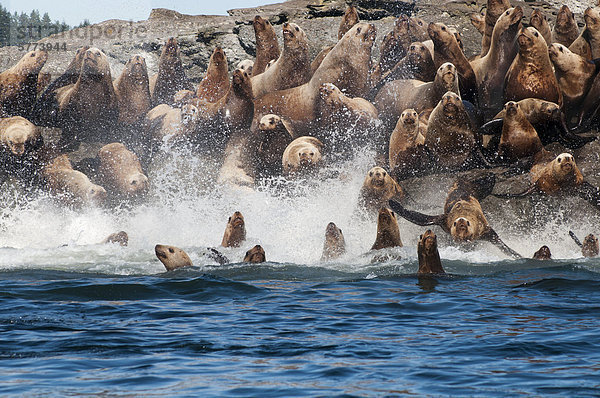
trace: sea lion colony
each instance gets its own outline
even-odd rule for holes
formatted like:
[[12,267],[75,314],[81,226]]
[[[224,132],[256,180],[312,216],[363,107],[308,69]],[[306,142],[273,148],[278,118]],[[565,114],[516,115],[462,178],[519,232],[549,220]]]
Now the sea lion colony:
[[[204,79],[196,88],[184,74],[176,38],[169,38],[163,47],[157,75],[149,76],[144,58],[135,54],[114,81],[105,53],[96,48],[82,47],[63,74],[51,82],[41,70],[49,57],[45,51],[32,51],[0,75],[0,147],[4,175],[30,188],[46,191],[67,205],[99,204],[143,198],[151,183],[143,172],[153,156],[176,145],[187,145],[200,153],[216,155],[223,160],[218,182],[248,189],[273,177],[316,179],[323,164],[334,164],[358,148],[372,147],[377,152],[376,167],[368,171],[360,194],[363,211],[388,223],[379,227],[375,248],[383,247],[380,230],[394,230],[385,240],[401,246],[395,213],[382,210],[390,205],[401,216],[420,225],[438,224],[458,242],[486,239],[511,256],[519,255],[502,242],[484,217],[485,197],[491,194],[497,177],[530,171],[531,188],[522,193],[493,194],[506,197],[521,196],[536,191],[552,195],[576,194],[600,209],[600,191],[585,181],[571,153],[552,156],[544,147],[554,141],[571,151],[597,138],[585,133],[597,128],[600,107],[598,61],[600,47],[600,8],[588,8],[584,15],[585,28],[580,32],[567,5],[560,8],[552,30],[540,9],[525,22],[522,7],[512,7],[507,0],[488,0],[486,11],[471,18],[482,36],[481,53],[467,59],[459,32],[443,24],[401,15],[383,40],[378,61],[371,56],[376,34],[374,25],[359,21],[357,10],[350,6],[340,21],[337,45],[323,49],[313,61],[308,55],[308,41],[301,25],[283,23],[283,50],[279,46],[273,25],[259,16],[252,21],[256,37],[256,59],[242,61],[229,79],[225,49],[215,48]],[[453,173],[478,168],[492,168],[496,170],[470,182],[459,178],[449,193],[442,216],[428,216],[407,210],[402,203],[406,192],[401,188],[403,179],[439,172]],[[333,259],[345,252],[342,231],[331,223],[327,229],[323,259]],[[246,239],[242,215],[236,211],[228,225],[222,246],[239,246]],[[192,264],[185,252],[170,262],[166,260],[181,249],[157,246],[156,253],[168,270]],[[73,164],[69,156],[81,143],[103,143],[96,158]],[[437,273],[443,272],[431,248],[436,236],[428,230],[418,247],[427,247],[428,268]],[[43,143],[40,127],[58,128],[61,132],[59,143]],[[265,261],[264,250],[259,246],[249,249],[246,261]],[[216,250],[209,253],[225,262]]]

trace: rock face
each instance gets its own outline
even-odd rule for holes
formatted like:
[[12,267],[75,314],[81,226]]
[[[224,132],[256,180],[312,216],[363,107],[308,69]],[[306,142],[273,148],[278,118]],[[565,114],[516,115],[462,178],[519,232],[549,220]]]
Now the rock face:
[[[118,76],[131,55],[139,54],[145,57],[150,76],[157,71],[161,45],[170,37],[176,37],[180,46],[183,64],[188,78],[197,83],[201,80],[207,68],[209,58],[215,46],[220,46],[225,50],[231,71],[240,60],[253,58],[256,53],[252,20],[257,14],[269,19],[274,26],[282,44],[281,25],[285,22],[295,22],[304,29],[309,39],[310,54],[313,58],[323,47],[333,44],[337,41],[337,27],[347,5],[344,0],[292,0],[282,3],[251,8],[229,10],[229,16],[186,15],[168,9],[154,9],[147,20],[137,22],[118,20],[111,20],[51,36],[38,43],[59,45],[60,51],[52,52],[42,72],[50,72],[54,78],[64,70],[80,46],[87,45],[97,47],[103,50],[109,58],[113,76]],[[480,11],[487,1],[408,0],[359,0],[352,2],[357,8],[361,20],[370,20],[378,29],[377,42],[374,48],[374,58],[378,58],[378,45],[385,34],[392,29],[394,18],[402,14],[414,14],[428,22],[433,21],[441,22],[454,27],[461,33],[468,56],[479,52],[481,36],[471,24],[469,14]],[[528,17],[534,7],[543,9],[552,23],[561,2],[554,4],[542,1],[512,1],[512,5],[521,5]],[[0,47],[0,68],[5,69],[15,64],[23,53],[16,47]],[[581,13],[592,1],[583,1],[573,4],[572,10]],[[582,21],[580,13],[576,20]],[[64,52],[63,42],[67,46]]]

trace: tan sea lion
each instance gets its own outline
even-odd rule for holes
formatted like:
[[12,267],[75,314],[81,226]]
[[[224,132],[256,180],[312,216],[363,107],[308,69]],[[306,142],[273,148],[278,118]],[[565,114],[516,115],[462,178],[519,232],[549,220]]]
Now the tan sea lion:
[[143,127],[148,137],[156,142],[166,142],[173,143],[188,140],[194,137],[198,125],[199,117],[199,110],[193,105],[187,104],[180,108],[173,108],[166,104],[161,104],[150,110],[146,115],[143,121]]
[[27,53],[13,66],[0,74],[0,108],[6,115],[29,117],[36,99],[38,79],[38,74],[48,59],[48,55],[47,51],[38,50]]
[[428,229],[424,234],[420,235],[417,247],[419,265],[417,273],[419,275],[437,275],[446,274],[441,263],[440,257],[437,245],[437,235]]
[[344,237],[341,229],[336,226],[334,222],[330,222],[327,226],[325,234],[325,240],[322,254],[321,261],[327,261],[336,259],[341,256],[345,254],[346,250]]
[[485,31],[485,11],[482,11],[482,12],[470,14],[470,19],[471,23],[481,35],[484,35]]
[[20,116],[14,116],[12,117],[0,119],[0,145],[7,149],[15,156],[22,156],[27,152],[39,149],[43,144],[43,140],[40,129],[26,119]]
[[143,172],[140,162],[136,154],[127,149],[123,144],[114,142],[106,145],[99,150],[98,157],[100,161],[100,166],[98,171],[104,187],[117,195],[134,196],[145,194],[149,188],[149,180]]
[[311,76],[308,42],[305,32],[296,24],[285,22],[282,27],[284,42],[284,47],[280,56],[275,63],[262,73],[252,78],[252,85],[254,97],[259,97],[267,93],[299,86],[309,81]]
[[227,185],[231,188],[244,188],[252,190],[255,184],[255,169],[256,165],[252,163],[252,150],[247,133],[236,132],[229,137],[224,150],[223,161],[217,179],[218,185]]
[[184,105],[188,103],[195,98],[196,98],[196,94],[194,91],[190,90],[179,90],[174,94],[173,99],[173,106],[179,108],[183,107]]
[[403,245],[401,240],[397,218],[394,212],[386,207],[382,207],[379,211],[378,217],[377,232],[376,240],[371,249],[372,250],[377,250],[394,247],[402,247]]
[[280,55],[279,46],[274,28],[268,20],[258,16],[254,16],[253,25],[256,41],[256,58],[254,63],[252,76],[256,76],[264,72],[266,66],[269,61],[278,59]]
[[214,102],[226,95],[229,89],[230,81],[229,83],[228,65],[225,53],[221,47],[217,46],[211,55],[206,74],[200,83],[196,92],[196,98],[210,102]]
[[177,247],[165,245],[157,244],[155,247],[155,253],[157,257],[165,267],[167,271],[171,271],[180,268],[189,267],[193,265],[191,260],[185,251]]
[[542,36],[546,42],[549,47],[553,42],[551,29],[546,17],[541,9],[535,8],[532,12],[530,19],[530,26],[534,27]]
[[583,243],[581,242],[573,232],[574,231],[569,231],[569,235],[582,250],[582,255],[585,257],[597,257],[600,253],[600,247],[598,239],[592,234],[588,234],[584,239]]
[[259,245],[255,245],[254,247],[247,251],[243,260],[243,262],[248,263],[261,263],[266,262],[266,257],[264,249]]
[[388,201],[392,198],[400,202],[404,197],[404,192],[398,183],[381,167],[373,167],[367,174],[359,193],[359,204],[370,213],[375,213],[380,208],[388,206]]
[[113,243],[117,243],[121,246],[128,246],[128,234],[124,231],[118,231],[120,232],[113,233],[111,234],[102,241],[101,244]]
[[57,157],[43,168],[42,173],[46,181],[46,184],[52,194],[59,196],[66,204],[100,204],[106,199],[106,190],[102,187],[92,183],[86,175],[73,169],[71,163],[66,155],[62,155]]
[[396,80],[413,79],[425,82],[434,81],[437,69],[434,64],[431,51],[421,42],[412,42],[409,47],[406,56],[399,61],[392,69],[382,75],[379,82],[372,82],[378,91],[385,83]]
[[228,221],[221,244],[221,246],[226,247],[240,247],[241,243],[246,240],[246,236],[245,221],[243,216],[241,212],[237,211],[233,213],[233,215],[229,217]]
[[253,75],[253,71],[254,61],[252,60],[247,59],[241,61],[236,65],[236,69],[240,69],[248,73],[249,77]]
[[158,63],[158,73],[150,81],[150,90],[153,105],[165,104],[169,104],[176,92],[183,89],[192,89],[192,86],[185,75],[180,55],[179,47],[176,38],[170,37],[163,46],[161,54]]
[[547,44],[543,38],[534,27],[529,27],[522,30],[518,37],[519,49],[518,53],[510,67],[506,75],[504,94],[505,101],[518,101],[527,98],[538,98],[557,103],[562,106],[562,95],[549,57]]
[[389,164],[390,170],[393,170],[400,166],[402,166],[405,156],[411,148],[414,148],[418,145],[424,145],[425,137],[420,133],[419,126],[419,114],[413,109],[405,109],[399,118],[395,128],[390,137],[389,146]]
[[123,124],[130,125],[140,120],[151,108],[151,102],[148,73],[144,57],[137,55],[129,59],[120,75],[113,83],[114,88],[119,108],[119,113],[118,122]]
[[504,106],[505,114],[503,124],[502,134],[500,140],[498,155],[512,161],[534,155],[542,150],[543,146],[537,132],[527,118],[525,114],[520,108],[518,103],[511,101]]
[[252,139],[252,144],[253,148],[251,150],[254,155],[255,163],[255,169],[258,176],[274,176],[282,174],[282,157],[287,147],[294,139],[293,135],[288,129],[285,122],[277,115],[270,114],[264,116],[260,121],[259,126]]
[[540,247],[540,249],[534,253],[533,258],[533,259],[540,260],[550,260],[551,258],[551,252],[548,246],[544,245],[545,246]]
[[406,209],[396,201],[391,200],[389,203],[391,207],[397,214],[411,222],[421,226],[438,225],[447,233],[451,235],[455,242],[470,242],[478,240],[490,241],[506,254],[515,257],[521,257],[518,253],[506,246],[489,224],[481,208],[480,201],[491,193],[495,182],[495,174],[488,173],[474,181],[469,181],[459,178],[449,191],[445,202],[443,215],[430,216]]
[[307,136],[303,136],[293,140],[286,148],[282,156],[282,165],[284,175],[290,176],[314,171],[322,163],[322,155],[323,145],[321,141],[316,138]]
[[487,4],[484,18],[485,22],[484,33],[483,33],[481,49],[481,56],[485,56],[490,48],[491,42],[492,33],[497,20],[501,14],[511,7],[510,0],[487,0]]
[[568,6],[563,4],[557,13],[556,22],[552,31],[553,41],[568,47],[576,40],[579,35],[579,30],[574,15],[571,11]]
[[600,8],[596,8],[588,7],[584,13],[585,27],[575,41],[569,46],[569,50],[589,60],[600,58]]

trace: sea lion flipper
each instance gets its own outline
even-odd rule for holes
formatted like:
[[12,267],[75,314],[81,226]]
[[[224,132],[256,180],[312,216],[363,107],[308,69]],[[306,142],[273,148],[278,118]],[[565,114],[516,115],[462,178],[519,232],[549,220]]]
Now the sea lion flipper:
[[393,200],[389,200],[389,204],[392,210],[393,210],[399,215],[409,221],[417,225],[423,226],[432,225],[438,225],[442,226],[446,220],[446,216],[445,214],[433,216],[427,215],[414,211],[409,210],[405,208],[399,203]]
[[493,244],[497,247],[504,253],[512,257],[517,258],[522,258],[522,256],[518,253],[509,247],[503,242],[495,231],[491,227],[481,236],[481,240],[486,240]]
[[575,188],[577,195],[581,198],[585,200],[600,210],[600,188],[596,187],[592,185],[586,181]]
[[537,189],[535,185],[532,185],[524,191],[514,194],[509,193],[501,194],[492,194],[492,196],[499,198],[505,199],[514,198],[519,198],[527,196],[534,192]]
[[482,135],[499,135],[502,133],[503,123],[503,119],[494,119],[482,125],[479,130],[479,134]]
[[583,245],[579,239],[577,237],[574,232],[570,230],[569,233],[569,235],[579,247],[582,247]]

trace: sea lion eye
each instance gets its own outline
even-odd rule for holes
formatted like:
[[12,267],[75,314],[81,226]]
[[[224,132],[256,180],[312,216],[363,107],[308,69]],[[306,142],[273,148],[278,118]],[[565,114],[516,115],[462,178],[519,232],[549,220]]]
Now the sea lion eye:
[[373,176],[373,172],[370,172],[369,175],[371,178]]
[[453,224],[453,226],[456,226],[457,225],[456,220]]
[[467,226],[470,226],[470,222],[468,220],[467,222]]
[[507,10],[505,14],[508,15],[509,15],[510,12],[508,11]]
[[534,36],[536,37],[540,37],[539,36],[537,32],[534,32]]
[[423,236],[424,235],[420,235],[419,238],[419,240],[422,240]]
[[175,252],[173,248],[170,248],[168,249],[170,253],[174,253]]
[[33,53],[29,56],[31,57],[35,57],[35,55],[37,54]]
[[250,253],[248,250],[245,255],[248,256],[250,255]]
[[410,50],[413,51],[415,50],[415,46],[414,45],[410,47]]
[[561,163],[561,158],[560,157],[557,159],[558,163]]
[[357,33],[360,33],[361,32],[361,28],[359,28],[361,27],[357,28]]
[[299,27],[296,27],[295,30],[298,31],[299,31]]
[[382,173],[383,175],[384,178],[386,176],[386,172],[385,171]]
[[422,26],[423,24],[422,20],[421,22],[420,20],[418,23],[419,26]]
[[231,221],[231,217],[229,217],[228,220],[229,223]]

